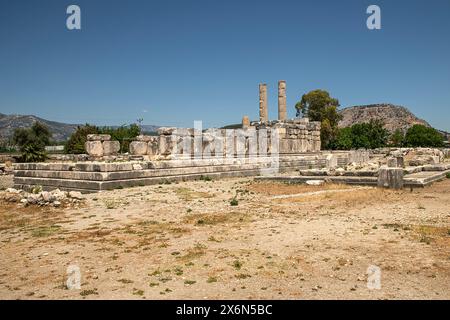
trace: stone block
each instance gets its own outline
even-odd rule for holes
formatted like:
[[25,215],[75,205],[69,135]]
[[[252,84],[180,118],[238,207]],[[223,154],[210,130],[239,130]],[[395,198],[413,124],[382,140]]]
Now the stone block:
[[159,135],[170,135],[175,131],[179,131],[180,129],[181,128],[169,127],[160,127],[162,128],[158,128],[157,131]]
[[387,166],[390,168],[396,168],[397,166],[397,158],[393,157],[389,158],[387,160]]
[[381,187],[393,189],[399,189],[403,188],[403,178],[404,172],[402,168],[397,168],[381,167],[379,170],[377,183],[378,187]]
[[161,135],[159,138],[159,154],[167,156],[168,155],[172,154],[176,145],[176,141],[174,141],[173,137],[169,135]]
[[115,155],[119,153],[120,149],[120,145],[119,141],[103,141],[102,143],[103,151],[103,155]]
[[86,141],[85,144],[85,149],[87,153],[91,156],[95,157],[99,157],[103,156],[103,146],[101,141]]
[[146,155],[148,150],[148,144],[147,142],[139,141],[132,141],[129,146],[130,154],[135,155]]
[[147,145],[148,145],[147,151],[147,155],[154,156],[152,155],[157,155],[159,151],[159,145],[158,140],[160,140],[156,137],[152,137],[153,139],[149,141],[148,141]]
[[401,168],[405,168],[405,166],[404,157],[402,156],[396,156],[397,163],[397,167]]
[[90,141],[107,141],[111,140],[111,136],[107,134],[88,134],[87,136],[87,140]]
[[136,141],[147,142],[151,141],[155,138],[154,136],[142,135],[138,135],[135,139]]

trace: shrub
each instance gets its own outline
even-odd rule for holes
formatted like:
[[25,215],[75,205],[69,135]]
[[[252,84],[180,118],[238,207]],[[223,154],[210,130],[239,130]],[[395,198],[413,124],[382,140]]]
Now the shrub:
[[235,198],[234,198],[230,201],[230,205],[233,206],[237,206],[238,204],[238,200]]
[[108,127],[100,128],[100,133],[107,134],[111,135],[111,140],[119,141],[121,146],[120,152],[124,153],[129,151],[129,145],[133,138],[139,135],[141,131],[140,127],[136,124],[132,124],[128,126],[124,125],[116,128]]
[[409,147],[442,147],[444,143],[444,138],[436,129],[422,125],[414,125],[410,128],[409,128],[405,136],[405,145]]
[[401,129],[396,129],[394,133],[390,136],[390,145],[394,147],[400,147],[404,146],[405,136]]
[[331,145],[335,149],[340,149],[344,150],[364,148],[367,149],[371,149],[383,147],[387,145],[387,141],[390,133],[383,127],[383,123],[380,121],[372,121],[365,123],[355,124],[350,127],[340,129],[338,133],[336,141]]
[[87,134],[98,134],[100,131],[98,127],[87,124],[84,126],[78,126],[75,132],[71,135],[69,139],[65,145],[65,153],[72,154],[81,154],[85,153],[85,143],[87,139]]
[[80,154],[85,153],[85,143],[87,139],[87,134],[108,134],[111,136],[111,140],[119,141],[121,146],[120,152],[129,152],[129,145],[133,138],[139,135],[141,130],[139,126],[135,124],[132,124],[128,126],[124,125],[116,128],[112,127],[104,127],[100,128],[92,125],[87,124],[84,126],[78,127],[76,131],[72,134],[65,146],[65,152],[73,154]]
[[21,149],[22,153],[19,159],[22,162],[41,162],[46,160],[47,156],[45,149],[43,150],[39,147],[35,145],[27,145],[22,148]]
[[25,162],[33,162],[44,161],[46,158],[45,146],[50,143],[51,134],[48,128],[43,124],[39,122],[35,122],[31,128],[21,128],[15,129],[13,137],[13,143],[19,147],[22,153],[19,160]]

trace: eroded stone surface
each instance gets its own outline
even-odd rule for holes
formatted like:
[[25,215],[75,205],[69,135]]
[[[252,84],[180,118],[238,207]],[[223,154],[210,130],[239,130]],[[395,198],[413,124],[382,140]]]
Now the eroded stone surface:
[[101,141],[86,141],[85,146],[86,151],[90,156],[99,157],[103,156],[103,146]]

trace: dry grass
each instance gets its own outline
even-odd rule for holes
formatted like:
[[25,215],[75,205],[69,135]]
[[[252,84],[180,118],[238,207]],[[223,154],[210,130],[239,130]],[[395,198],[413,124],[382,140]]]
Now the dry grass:
[[204,192],[195,191],[188,188],[183,187],[175,189],[175,192],[180,199],[184,201],[191,201],[195,199],[197,199],[206,198],[206,199],[214,197],[214,195],[210,193]]
[[246,222],[250,221],[251,216],[246,213],[238,212],[232,211],[234,212],[214,213],[190,214],[184,218],[184,222],[191,224],[200,225],[214,225],[230,223],[237,223]]
[[347,185],[341,184],[327,183],[320,186],[314,186],[303,184],[290,184],[279,182],[256,182],[248,186],[248,190],[258,193],[270,196],[280,195],[284,195],[302,193],[324,190],[347,189],[351,189],[352,187]]

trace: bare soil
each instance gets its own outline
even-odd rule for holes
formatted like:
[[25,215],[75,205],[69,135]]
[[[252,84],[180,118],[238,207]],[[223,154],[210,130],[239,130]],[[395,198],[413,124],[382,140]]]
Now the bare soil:
[[[258,182],[246,178],[215,181],[196,181],[117,190],[87,195],[85,202],[70,208],[56,208],[29,206],[0,202],[0,299],[389,299],[450,299],[450,178],[423,189],[397,191],[336,185],[313,186]],[[368,289],[367,284],[367,268],[372,265],[381,268],[381,289]],[[77,265],[81,272],[81,289],[67,289],[67,267]]]

